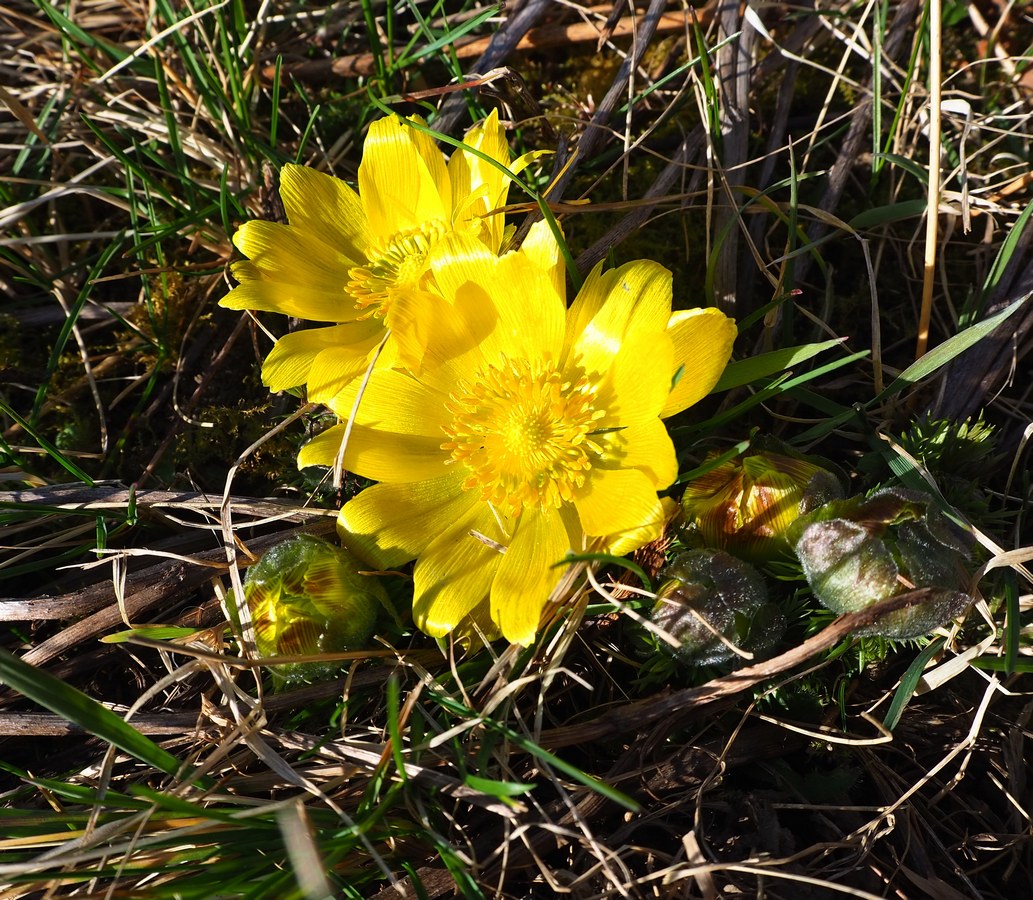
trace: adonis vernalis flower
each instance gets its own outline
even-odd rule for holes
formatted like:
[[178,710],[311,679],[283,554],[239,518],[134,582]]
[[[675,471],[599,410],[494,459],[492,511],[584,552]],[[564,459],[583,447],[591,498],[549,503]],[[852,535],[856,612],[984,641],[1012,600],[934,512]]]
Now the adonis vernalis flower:
[[[665,516],[656,492],[669,486],[678,474],[674,448],[661,417],[674,414],[708,395],[726,366],[736,332],[734,322],[713,308],[671,313],[671,274],[656,263],[641,260],[604,273],[597,266],[567,311],[560,277],[523,249],[498,257],[482,242],[458,233],[443,237],[429,253],[432,276],[454,314],[426,348],[433,363],[414,373],[378,367],[370,376],[348,438],[342,464],[350,471],[379,482],[342,507],[338,529],[345,545],[380,568],[393,568],[415,558],[414,620],[431,635],[443,636],[469,617],[491,621],[510,641],[531,643],[558,575],[557,565],[569,551],[600,550],[622,555],[658,537]],[[347,426],[331,428],[302,449],[298,465],[334,464]],[[342,420],[349,415],[359,387],[354,384],[331,404]]]
[[[393,115],[372,123],[365,141],[357,192],[342,181],[314,169],[288,164],[281,170],[280,193],[288,220],[287,224],[258,220],[245,223],[234,235],[234,244],[249,259],[233,263],[232,273],[240,284],[219,302],[228,308],[270,311],[333,325],[290,333],[279,339],[263,364],[263,381],[273,392],[307,384],[310,400],[328,403],[353,378],[365,371],[371,355],[391,328],[394,340],[385,349],[385,362],[398,358],[407,366],[419,368],[424,340],[410,328],[414,307],[433,306],[444,317],[427,265],[428,253],[441,236],[456,231],[474,238],[494,254],[503,246],[503,215],[488,215],[505,204],[510,179],[497,168],[471,153],[455,150],[448,162],[430,137]],[[495,113],[466,133],[465,144],[507,167],[512,164],[504,132]],[[512,165],[513,172],[523,164],[523,158]]]

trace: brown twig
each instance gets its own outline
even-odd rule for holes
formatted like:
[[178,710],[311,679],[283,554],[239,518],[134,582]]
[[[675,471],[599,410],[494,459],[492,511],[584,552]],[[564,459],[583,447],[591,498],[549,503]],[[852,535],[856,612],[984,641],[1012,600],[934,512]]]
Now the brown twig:
[[923,588],[886,599],[859,612],[841,616],[820,632],[799,645],[775,658],[741,669],[700,686],[672,692],[664,696],[653,696],[613,709],[590,721],[543,731],[540,737],[541,745],[551,750],[598,740],[618,734],[640,730],[664,718],[670,718],[742,692],[776,675],[798,666],[816,654],[831,648],[845,638],[876,622],[887,613],[923,602],[930,595],[930,589]]
[[[282,66],[281,77],[288,76],[304,81],[324,81],[333,77],[342,78],[369,76],[376,71],[376,56],[370,52],[336,58],[310,61]],[[508,52],[535,51],[581,43],[598,42],[602,30],[593,23],[578,22],[559,25],[546,25],[528,29],[515,43]],[[495,36],[472,38],[454,43],[455,56],[461,60],[482,57],[474,67],[478,70],[497,67],[506,55],[494,54],[492,61],[484,58],[495,40]],[[683,32],[688,25],[687,15],[679,10],[661,14],[656,21],[655,30],[659,33]],[[623,16],[614,23],[610,39],[624,39],[634,35],[638,17]],[[267,66],[260,71],[264,80],[271,81],[276,75],[276,66]],[[538,3],[535,7],[543,7],[542,13],[549,3]],[[658,5],[667,5],[665,0]],[[402,53],[402,47],[395,52]]]

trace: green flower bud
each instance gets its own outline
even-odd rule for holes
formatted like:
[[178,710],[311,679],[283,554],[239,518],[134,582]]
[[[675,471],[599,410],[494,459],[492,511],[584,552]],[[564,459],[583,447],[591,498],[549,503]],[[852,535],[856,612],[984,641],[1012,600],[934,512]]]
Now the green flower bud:
[[918,588],[932,589],[929,599],[887,615],[863,632],[902,640],[924,635],[964,610],[974,599],[962,590],[967,575],[958,560],[967,557],[966,537],[937,510],[930,495],[899,488],[886,488],[865,499],[859,497],[831,503],[800,519],[792,529],[791,540],[816,599],[838,614],[860,611],[875,602]]
[[679,658],[699,666],[724,662],[736,656],[734,652],[717,634],[741,649],[754,652],[767,650],[777,642],[784,631],[784,621],[776,606],[768,602],[766,586],[760,574],[749,564],[723,551],[707,549],[682,552],[674,556],[663,572],[667,579],[661,586],[652,615],[652,622],[682,642],[677,652]]
[[721,548],[754,562],[767,561],[791,552],[785,533],[800,515],[843,494],[839,481],[828,469],[788,451],[784,452],[750,452],[720,465],[689,483],[682,499],[688,530],[696,532],[696,540],[704,546]]
[[[348,551],[307,535],[300,535],[274,547],[249,569],[244,584],[244,593],[254,626],[257,646],[261,656],[295,656],[348,651],[363,648],[372,633],[380,610],[388,605],[387,593],[376,577],[359,574],[363,564]],[[289,682],[329,677],[341,667],[339,662],[309,662],[272,666],[275,675]]]

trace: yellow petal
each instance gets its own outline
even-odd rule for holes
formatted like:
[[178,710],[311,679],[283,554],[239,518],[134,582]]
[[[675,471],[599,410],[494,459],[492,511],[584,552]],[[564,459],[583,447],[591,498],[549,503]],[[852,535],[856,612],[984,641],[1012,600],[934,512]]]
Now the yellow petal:
[[[500,214],[490,216],[486,214],[505,205],[510,179],[503,170],[458,147],[452,154],[448,166],[452,192],[452,206],[457,224],[462,220],[473,220],[474,230],[490,250],[497,253],[502,243],[504,217]],[[487,119],[471,128],[464,138],[464,144],[478,150],[503,166],[508,166],[510,153],[504,130],[498,120],[497,112],[493,110]]]
[[677,459],[673,443],[662,421],[656,417],[626,428],[615,435],[619,448],[619,464],[621,468],[636,468],[645,472],[656,490],[665,489],[674,481],[678,473]]
[[233,271],[243,279],[242,284],[221,300],[219,304],[229,308],[267,310],[316,321],[341,322],[353,320],[357,314],[353,301],[345,292],[351,260],[326,244],[286,225],[258,220],[246,223],[234,234],[234,243],[251,261],[246,264],[236,264]]
[[[403,366],[417,376],[423,374],[425,367],[433,367],[468,353],[480,345],[494,329],[498,320],[495,304],[488,298],[484,291],[474,288],[462,291],[449,302],[439,295],[428,291],[412,291],[397,295],[387,314],[386,321],[391,330],[398,347],[399,360]],[[440,387],[447,392],[454,384],[454,380],[446,379]]]
[[325,351],[332,351],[340,347],[353,348],[353,355],[360,354],[364,357],[375,346],[382,332],[380,324],[372,320],[304,330],[283,335],[276,343],[264,361],[262,369],[263,383],[272,391],[281,391],[304,384],[308,379],[315,360]]
[[358,392],[362,390],[356,421],[364,427],[382,433],[384,442],[391,442],[393,433],[424,436],[436,439],[439,444],[446,440],[442,427],[451,417],[444,408],[448,396],[430,389],[409,374],[399,371],[377,367],[364,387],[358,382],[352,383],[331,405],[342,420],[351,415]]
[[540,269],[546,273],[552,285],[553,290],[561,299],[565,306],[566,290],[566,270],[559,244],[548,223],[540,219],[532,225],[520,247],[525,256]]
[[603,306],[609,290],[609,286],[615,278],[615,269],[603,273],[603,261],[596,264],[583,281],[581,288],[567,311],[565,354],[569,352],[574,342],[580,337]]
[[426,136],[403,124],[397,116],[390,116],[374,122],[370,127],[364,144],[363,159],[358,172],[359,191],[372,231],[383,240],[401,231],[420,228],[430,221],[450,221],[450,212],[443,197],[450,199],[450,189],[442,194],[442,187],[447,184],[447,172],[441,153]]
[[665,329],[671,314],[671,273],[659,264],[646,260],[638,260],[601,275],[595,270],[585,282],[568,315],[568,339],[573,339],[572,354],[589,371],[606,371],[624,342],[635,334],[653,335]]
[[[355,423],[349,434],[343,460],[343,469],[373,480],[396,483],[405,483],[442,477],[448,473],[448,453],[440,449],[442,438],[378,431]],[[298,457],[298,468],[316,465],[333,467],[340,453],[346,425],[340,424],[327,429],[301,448]]]
[[541,359],[559,363],[565,331],[565,309],[563,291],[558,291],[554,275],[542,270],[521,249],[503,256],[498,262],[498,281],[493,292],[500,319],[496,334],[504,352],[512,358]]
[[490,617],[490,600],[486,598],[465,617],[461,620],[452,633],[453,638],[467,654],[483,649],[484,645],[501,637],[501,633],[497,624]]
[[358,194],[344,182],[332,176],[307,167],[287,163],[281,171],[279,191],[291,226],[310,232],[354,260],[365,260],[374,239]]
[[673,350],[669,339],[664,332],[647,333],[635,330],[631,332],[622,342],[618,351],[611,359],[608,367],[600,371],[605,377],[599,390],[599,405],[607,411],[607,417],[600,422],[601,427],[626,427],[656,419],[669,395],[670,381],[666,376],[673,364]]
[[585,485],[577,494],[574,502],[586,534],[596,536],[616,535],[636,529],[655,521],[660,514],[660,504],[651,479],[644,473],[636,469],[609,470],[596,468],[591,471]]
[[437,537],[421,555],[414,570],[413,619],[419,628],[432,636],[441,637],[453,630],[463,619],[477,608],[488,594],[502,557],[497,548],[491,547],[470,534],[471,530],[483,533],[491,526],[491,515],[483,503],[475,503],[469,512]]
[[436,537],[467,515],[476,502],[476,495],[462,491],[463,473],[451,473],[441,478],[404,484],[382,484],[369,487],[343,506],[338,516],[338,533],[344,546],[378,568],[385,569],[400,566],[422,553]]
[[369,341],[359,345],[342,345],[329,348],[320,353],[313,361],[307,381],[308,399],[312,402],[324,404],[335,408],[336,399],[353,384],[360,381],[367,370],[373,353],[378,342],[379,334]]
[[592,549],[618,556],[622,556],[632,552],[661,537],[668,521],[674,518],[680,508],[672,498],[661,498],[660,509],[656,517],[638,528],[614,535],[610,535],[594,544]]
[[480,340],[471,358],[463,361],[465,369],[475,368],[477,360],[497,363],[501,354],[514,358],[558,360],[564,333],[564,303],[550,278],[519,250],[499,258],[490,253],[479,241],[461,234],[451,234],[441,239],[431,251],[431,264],[435,282],[444,297],[457,308],[474,311],[481,307],[494,309],[498,324]]
[[673,341],[675,372],[680,369],[681,373],[664,406],[661,416],[668,417],[687,408],[709,394],[720,378],[728,362],[737,333],[735,321],[714,308],[677,311],[671,316],[668,327],[668,334]]
[[526,646],[533,642],[545,605],[563,570],[553,565],[561,561],[570,548],[566,532],[557,509],[526,510],[518,521],[515,533],[501,561],[491,589],[491,615],[507,639]]

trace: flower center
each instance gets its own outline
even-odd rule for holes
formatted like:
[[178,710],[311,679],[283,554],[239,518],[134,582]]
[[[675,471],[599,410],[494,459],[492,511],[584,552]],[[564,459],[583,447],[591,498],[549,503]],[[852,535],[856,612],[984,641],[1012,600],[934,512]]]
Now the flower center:
[[453,418],[444,430],[449,440],[441,445],[455,461],[463,463],[470,472],[463,489],[480,491],[481,498],[512,517],[517,515],[526,507],[559,507],[562,502],[572,500],[602,448],[592,439],[592,431],[606,411],[595,408],[596,392],[582,370],[560,374],[549,364],[503,358],[502,364],[481,369],[471,383],[461,382],[446,405]]
[[362,318],[385,316],[396,291],[419,287],[427,274],[427,264],[430,248],[446,229],[442,222],[433,221],[424,224],[421,228],[396,233],[388,240],[379,254],[369,260],[367,265],[352,268],[349,272],[350,281],[345,288],[353,298],[357,308],[370,310]]

